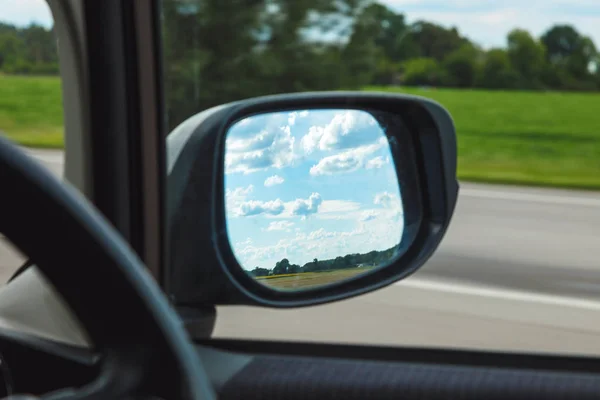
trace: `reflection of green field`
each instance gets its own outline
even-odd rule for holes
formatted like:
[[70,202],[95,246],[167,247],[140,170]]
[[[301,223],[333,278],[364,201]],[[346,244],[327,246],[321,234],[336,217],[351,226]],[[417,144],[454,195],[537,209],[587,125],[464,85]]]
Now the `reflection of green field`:
[[299,289],[330,284],[351,278],[357,275],[368,272],[374,267],[360,267],[329,271],[317,272],[307,272],[295,274],[290,274],[274,275],[254,278],[265,285],[281,289]]

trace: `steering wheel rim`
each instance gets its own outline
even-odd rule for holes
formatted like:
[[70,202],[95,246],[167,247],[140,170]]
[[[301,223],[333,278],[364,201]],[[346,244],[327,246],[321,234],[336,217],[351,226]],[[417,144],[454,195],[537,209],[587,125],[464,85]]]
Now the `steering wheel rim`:
[[89,398],[100,393],[113,397],[140,391],[154,395],[194,399],[211,399],[215,397],[202,363],[176,313],[141,261],[117,232],[85,198],[66,183],[61,182],[9,141],[0,137],[0,185],[5,189],[0,197],[0,231],[34,261],[36,265],[56,288],[85,328],[96,348],[105,356],[101,376],[82,391],[72,393],[66,397]]

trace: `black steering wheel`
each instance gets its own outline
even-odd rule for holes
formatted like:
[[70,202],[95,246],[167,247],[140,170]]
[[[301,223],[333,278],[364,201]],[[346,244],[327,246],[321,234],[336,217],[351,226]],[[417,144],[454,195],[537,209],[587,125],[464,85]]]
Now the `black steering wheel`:
[[96,351],[101,355],[101,373],[93,382],[83,388],[66,388],[45,397],[54,399],[112,399],[149,396],[170,399],[211,399],[216,398],[202,364],[178,316],[142,263],[117,232],[75,189],[61,182],[14,145],[0,137],[0,231],[30,257],[63,297],[87,331]]

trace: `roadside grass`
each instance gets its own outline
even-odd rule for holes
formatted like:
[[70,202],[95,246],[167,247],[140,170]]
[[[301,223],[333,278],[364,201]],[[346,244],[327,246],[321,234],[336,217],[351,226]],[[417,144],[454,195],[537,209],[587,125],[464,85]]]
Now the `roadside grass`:
[[59,77],[12,76],[0,74],[0,133],[17,143],[24,146],[43,148],[60,148],[64,147],[63,128],[63,110],[61,86]]
[[[400,88],[371,86],[363,89],[371,91],[401,92],[419,95],[435,100],[447,108],[455,120],[458,142],[458,178],[464,181],[588,189],[600,189],[600,93],[535,92]],[[10,76],[0,74],[0,134],[5,135],[17,143],[27,147],[63,148],[63,111],[60,81],[59,77]]]
[[281,289],[289,290],[304,289],[312,287],[321,286],[341,281],[369,271],[373,267],[367,267],[363,268],[351,268],[338,270],[318,272],[307,272],[295,274],[288,274],[274,275],[263,277],[257,277],[256,280],[265,285]]
[[446,107],[453,117],[456,126],[458,145],[458,176],[460,180],[466,181],[589,189],[600,189],[600,93],[531,92],[468,90],[367,87],[368,91],[401,92],[423,96],[434,100]]

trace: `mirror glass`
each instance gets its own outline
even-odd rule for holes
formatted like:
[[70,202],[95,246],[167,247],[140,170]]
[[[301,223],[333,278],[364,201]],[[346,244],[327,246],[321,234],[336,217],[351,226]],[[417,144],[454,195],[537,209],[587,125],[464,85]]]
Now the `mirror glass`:
[[349,109],[312,109],[254,115],[234,123],[228,131],[225,147],[225,192],[227,232],[233,253],[244,270],[260,283],[281,290],[304,290],[348,279],[385,265],[396,257],[404,227],[401,191],[387,137],[377,118],[369,112]]

